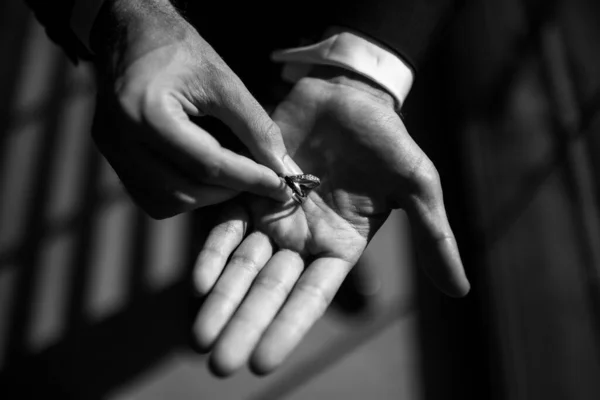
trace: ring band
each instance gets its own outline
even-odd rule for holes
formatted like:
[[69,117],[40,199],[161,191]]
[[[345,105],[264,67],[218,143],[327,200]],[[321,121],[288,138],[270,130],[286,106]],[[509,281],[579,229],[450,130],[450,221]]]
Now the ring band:
[[292,197],[297,204],[301,205],[310,192],[310,191],[314,189],[320,185],[320,179],[313,175],[309,174],[301,174],[297,175],[284,176],[282,177],[284,181],[293,192]]

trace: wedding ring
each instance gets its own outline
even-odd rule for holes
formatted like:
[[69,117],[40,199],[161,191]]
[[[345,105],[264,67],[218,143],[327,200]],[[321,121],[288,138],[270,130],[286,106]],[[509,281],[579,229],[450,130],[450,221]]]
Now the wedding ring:
[[301,205],[310,192],[310,191],[314,189],[320,185],[320,179],[313,175],[309,174],[301,174],[297,175],[283,176],[284,181],[292,191],[292,197],[296,203]]

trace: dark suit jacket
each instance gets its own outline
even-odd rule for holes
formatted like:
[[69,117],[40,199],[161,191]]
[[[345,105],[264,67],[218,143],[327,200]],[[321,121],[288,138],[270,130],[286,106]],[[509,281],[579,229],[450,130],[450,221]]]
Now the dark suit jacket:
[[[300,0],[296,3],[272,0],[257,2],[212,0],[212,2],[187,0],[186,5],[188,16],[201,33],[212,44],[222,42],[224,47],[227,37],[240,39],[253,38],[253,43],[266,40],[272,43],[272,47],[294,46],[301,37],[317,39],[326,26],[341,25],[366,34],[387,46],[405,59],[417,70],[423,61],[427,51],[446,22],[452,15],[457,5],[455,0]],[[72,59],[89,59],[90,55],[73,34],[69,26],[70,13],[75,0],[25,0],[35,12],[38,19],[46,28],[49,37],[60,45]]]

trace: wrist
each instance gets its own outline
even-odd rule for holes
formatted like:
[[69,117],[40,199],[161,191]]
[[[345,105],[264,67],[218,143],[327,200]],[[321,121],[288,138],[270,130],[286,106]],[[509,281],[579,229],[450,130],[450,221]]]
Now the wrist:
[[106,0],[103,5],[96,19],[90,35],[90,44],[93,51],[98,55],[97,60],[100,64],[110,63],[114,66],[120,64],[127,64],[131,60],[152,49],[170,44],[184,39],[192,28],[178,13],[169,0]]
[[322,65],[318,65],[313,67],[307,77],[323,80],[334,85],[340,85],[352,88],[366,93],[377,99],[381,103],[388,105],[393,108],[395,107],[395,100],[391,93],[381,86],[372,80],[352,71],[339,67]]

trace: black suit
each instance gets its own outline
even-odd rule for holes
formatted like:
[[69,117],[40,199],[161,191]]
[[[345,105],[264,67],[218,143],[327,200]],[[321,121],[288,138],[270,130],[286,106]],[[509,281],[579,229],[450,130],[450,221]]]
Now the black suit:
[[[294,45],[293,41],[303,37],[317,39],[326,26],[337,25],[345,26],[370,36],[399,54],[417,70],[422,61],[428,48],[447,19],[452,15],[458,1],[452,0],[305,0],[296,4],[284,1],[238,2],[214,0],[211,5],[204,1],[188,0],[186,5],[188,16],[203,36],[222,53],[226,36],[242,39],[253,39],[254,48],[258,42],[269,43],[274,47]],[[89,54],[70,30],[69,22],[74,0],[26,0],[35,13],[39,21],[46,27],[49,37],[62,46],[71,58],[89,58]],[[243,48],[239,45],[234,45],[239,49]]]

